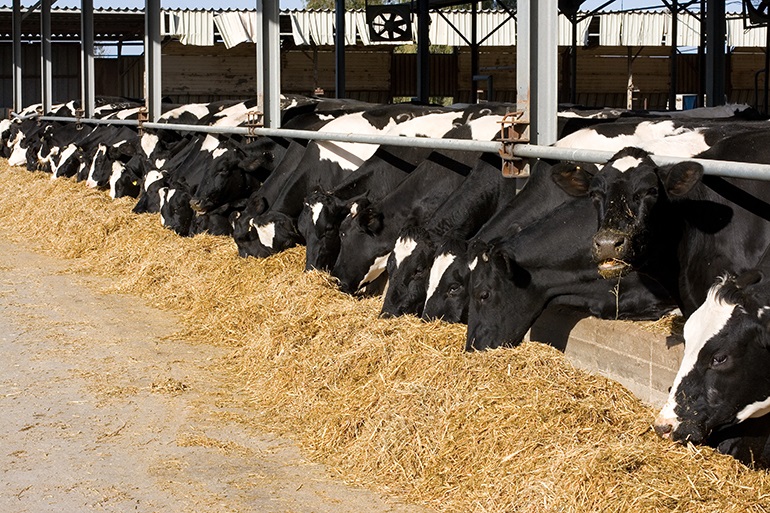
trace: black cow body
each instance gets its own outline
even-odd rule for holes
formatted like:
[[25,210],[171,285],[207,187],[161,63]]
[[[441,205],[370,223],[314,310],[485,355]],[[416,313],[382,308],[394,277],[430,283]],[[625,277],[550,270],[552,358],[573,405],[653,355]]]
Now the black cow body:
[[547,305],[561,305],[573,307],[600,318],[609,319],[656,319],[676,307],[665,290],[659,284],[636,273],[629,273],[621,283],[604,280],[599,276],[590,254],[596,215],[591,201],[586,198],[578,198],[559,206],[541,220],[529,225],[511,238],[487,244],[478,242],[470,249],[470,303],[466,350],[493,348],[501,345],[518,344]]

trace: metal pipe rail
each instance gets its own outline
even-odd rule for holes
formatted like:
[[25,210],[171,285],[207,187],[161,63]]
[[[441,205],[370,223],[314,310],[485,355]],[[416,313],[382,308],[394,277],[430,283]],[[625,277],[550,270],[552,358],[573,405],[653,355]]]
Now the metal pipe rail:
[[[325,132],[289,129],[281,129],[223,126],[210,126],[168,123],[145,122],[141,125],[146,128],[221,134],[255,135],[341,142],[380,144],[395,146],[498,153],[503,149],[503,143],[496,141],[480,141],[460,139],[441,139],[422,137],[405,137],[399,136]],[[695,161],[703,166],[705,174],[736,178],[763,180],[770,180],[770,165],[764,164],[656,155],[650,156],[657,165],[671,165],[686,161]],[[540,158],[565,161],[603,163],[607,162],[615,153],[610,151],[578,149],[515,143],[511,154],[516,158]],[[80,118],[79,122],[88,124],[139,125],[137,120],[93,119]],[[51,121],[78,122],[78,118],[50,116],[41,116],[40,120]]]

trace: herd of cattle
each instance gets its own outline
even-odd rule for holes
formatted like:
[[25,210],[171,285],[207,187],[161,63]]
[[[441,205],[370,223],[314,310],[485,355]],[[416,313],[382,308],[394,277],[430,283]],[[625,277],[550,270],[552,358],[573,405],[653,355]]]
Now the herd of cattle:
[[[770,466],[770,311],[770,182],[707,176],[695,161],[659,168],[649,154],[764,163],[770,164],[770,124],[738,108],[700,110],[699,114],[567,111],[560,113],[558,146],[615,151],[616,155],[602,167],[587,163],[537,161],[526,184],[502,177],[499,154],[268,137],[205,134],[171,125],[243,126],[256,103],[228,101],[168,107],[159,122],[169,124],[169,129],[141,131],[121,120],[136,120],[141,105],[120,99],[101,99],[96,116],[113,124],[79,124],[24,117],[0,123],[0,153],[10,164],[82,181],[89,187],[109,190],[111,197],[138,197],[134,212],[159,214],[162,225],[185,237],[204,232],[233,237],[241,257],[265,257],[301,243],[306,246],[306,268],[328,271],[348,294],[384,294],[382,317],[410,314],[467,324],[467,351],[518,344],[547,305],[565,305],[605,319],[656,319],[678,308],[685,315],[685,355],[668,400],[655,423],[655,432],[673,440],[709,444],[742,460]],[[501,119],[511,105],[489,104],[443,107],[408,104],[374,105],[358,101],[295,97],[282,99],[282,127],[321,132],[483,140],[498,139]],[[76,103],[57,106],[48,116],[73,117]]]

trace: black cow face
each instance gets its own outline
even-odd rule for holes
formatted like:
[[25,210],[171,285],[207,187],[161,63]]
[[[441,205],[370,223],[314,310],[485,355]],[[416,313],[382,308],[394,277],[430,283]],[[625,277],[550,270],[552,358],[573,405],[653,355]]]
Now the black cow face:
[[770,412],[770,305],[770,282],[762,271],[754,270],[729,278],[711,288],[705,302],[688,319],[684,329],[685,343],[685,354],[671,390],[668,401],[655,421],[655,430],[660,436],[683,442],[704,443],[713,433],[752,418],[761,417]]
[[306,198],[298,220],[298,228],[306,242],[306,270],[316,269],[328,271],[332,268],[340,250],[340,242],[339,231],[341,223],[350,212],[351,204],[338,198],[334,194],[321,191],[315,191]]
[[295,220],[289,216],[280,212],[271,211],[256,217],[253,217],[247,220],[250,230],[256,233],[256,240],[250,236],[246,237],[250,242],[250,256],[264,258],[300,244],[304,242],[296,227]]
[[418,228],[410,228],[403,229],[387,261],[387,270],[389,282],[380,316],[389,317],[407,314],[421,315],[424,307],[429,274],[435,247],[427,232]]
[[156,213],[160,211],[160,190],[167,186],[168,178],[168,173],[156,170],[152,170],[145,175],[141,185],[141,190],[139,198],[133,209],[133,213]]
[[702,169],[698,164],[686,162],[664,169],[658,168],[650,158],[648,153],[638,148],[627,148],[617,153],[599,172],[591,164],[560,164],[552,168],[553,179],[560,187],[573,196],[590,196],[597,211],[599,229],[593,238],[592,255],[600,274],[606,278],[617,278],[644,266],[651,255],[650,247],[658,229],[665,220],[664,208],[670,197],[680,196],[690,191],[702,175]]
[[470,297],[466,346],[467,351],[495,348],[513,343],[509,334],[515,331],[516,320],[511,309],[509,297],[513,296],[517,286],[526,287],[532,279],[527,272],[516,265],[515,259],[501,248],[478,242],[469,249],[470,285]]
[[468,287],[470,274],[469,263],[467,257],[468,246],[467,241],[449,240],[438,247],[434,254],[434,258],[431,267],[426,300],[422,316],[424,320],[441,319],[447,322],[458,323],[468,323],[469,295]]
[[163,188],[159,191],[160,201],[160,212],[162,225],[172,230],[182,236],[189,236],[190,227],[194,213],[189,205],[190,197],[189,193],[182,189]]
[[331,272],[339,281],[340,289],[344,292],[351,294],[357,293],[368,283],[375,281],[386,269],[388,256],[393,246],[387,240],[377,237],[384,229],[384,216],[378,209],[369,206],[346,217],[340,227],[340,249],[338,257]]

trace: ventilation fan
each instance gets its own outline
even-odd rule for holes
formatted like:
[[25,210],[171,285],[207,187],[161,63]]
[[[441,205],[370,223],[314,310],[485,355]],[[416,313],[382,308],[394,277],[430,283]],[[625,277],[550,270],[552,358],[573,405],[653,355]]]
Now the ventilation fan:
[[753,25],[767,25],[770,21],[770,0],[743,0],[744,13],[748,15],[748,21]]
[[389,42],[403,42],[412,40],[412,33],[411,12],[409,4],[395,4],[393,5],[366,5],[366,11],[367,23],[369,27],[370,38],[372,41]]

